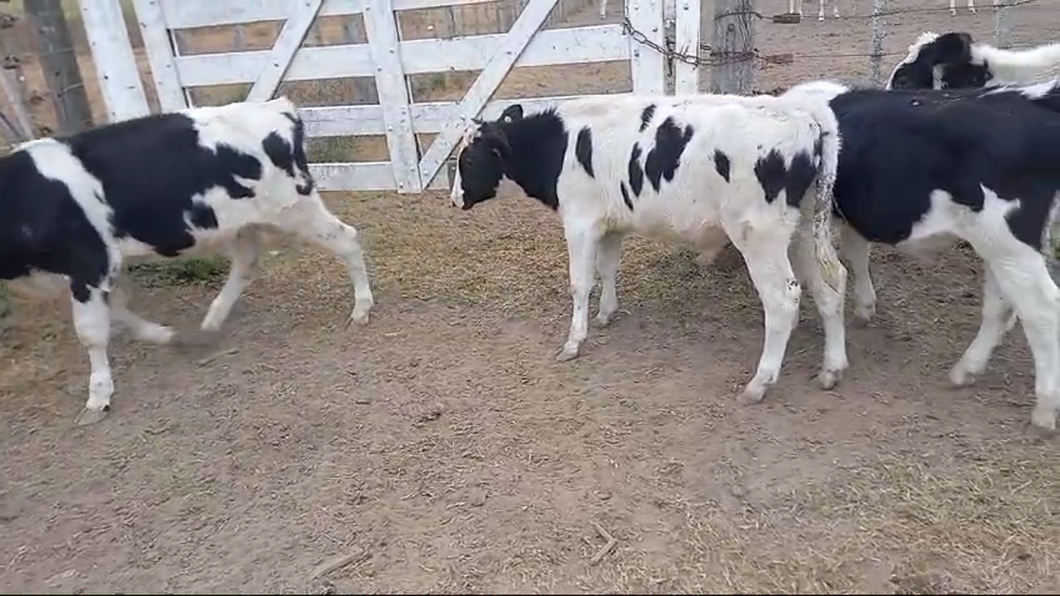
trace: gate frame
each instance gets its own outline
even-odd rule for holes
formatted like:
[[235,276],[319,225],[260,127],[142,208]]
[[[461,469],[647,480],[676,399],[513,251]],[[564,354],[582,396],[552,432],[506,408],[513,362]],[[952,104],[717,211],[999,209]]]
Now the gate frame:
[[[298,108],[310,137],[386,135],[390,162],[333,162],[309,164],[321,190],[421,192],[426,189],[448,189],[449,169],[443,168],[467,123],[474,117],[496,117],[509,104],[520,103],[530,110],[577,96],[490,100],[513,67],[554,65],[629,60],[634,93],[665,94],[666,57],[628,37],[620,23],[540,30],[558,0],[529,0],[507,33],[401,41],[396,11],[485,3],[493,0],[181,0],[133,0],[154,86],[163,112],[191,107],[190,88],[209,84],[252,83],[247,99],[258,102],[272,98],[282,81],[374,75],[380,104]],[[151,114],[119,0],[79,0],[81,13],[109,118],[111,122]],[[286,19],[271,50],[179,55],[173,31],[199,26],[226,25]],[[460,101],[412,103],[407,74],[479,69],[477,78]],[[317,16],[362,15],[368,44],[300,47]],[[659,45],[664,45],[662,0],[628,0],[626,11],[631,26]],[[687,0],[679,19],[678,45],[698,44],[699,0]],[[695,67],[678,65],[677,92],[695,92]],[[421,155],[415,133],[438,133]],[[482,58],[482,49],[494,49],[488,61]],[[337,73],[329,76],[309,76],[313,71]]]

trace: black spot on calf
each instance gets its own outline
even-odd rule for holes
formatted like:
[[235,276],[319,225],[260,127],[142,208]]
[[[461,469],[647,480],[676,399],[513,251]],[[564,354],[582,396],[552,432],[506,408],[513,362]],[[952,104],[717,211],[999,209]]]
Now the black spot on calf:
[[672,117],[668,117],[659,126],[656,131],[654,148],[647,154],[644,170],[655,191],[659,192],[663,177],[668,182],[672,181],[678,167],[682,153],[694,134],[691,126],[686,126],[683,130],[676,125]]
[[766,201],[771,204],[778,196],[780,191],[785,188],[786,168],[783,157],[776,149],[771,149],[767,155],[758,159],[754,168],[754,172],[765,194]]
[[654,104],[650,104],[642,111],[641,116],[641,124],[639,128],[639,132],[644,132],[647,128],[656,110],[656,106]]
[[634,194],[639,197],[643,187],[643,183],[644,173],[639,162],[642,151],[639,144],[635,143],[632,149],[628,167],[630,187]]
[[581,129],[577,136],[575,148],[575,155],[578,162],[583,167],[590,177],[595,178],[593,169],[592,160],[593,147],[592,146],[592,134],[590,128],[587,126]]
[[628,208],[632,211],[633,209],[633,205],[628,191],[624,182],[620,184],[620,189],[624,202]]
[[716,149],[714,155],[715,168],[719,175],[723,177],[726,182],[730,182],[730,170],[731,166],[729,157],[721,151]]
[[799,151],[793,158],[787,173],[785,186],[786,196],[786,202],[789,206],[798,207],[806,193],[816,178],[817,168],[812,159],[807,153]]

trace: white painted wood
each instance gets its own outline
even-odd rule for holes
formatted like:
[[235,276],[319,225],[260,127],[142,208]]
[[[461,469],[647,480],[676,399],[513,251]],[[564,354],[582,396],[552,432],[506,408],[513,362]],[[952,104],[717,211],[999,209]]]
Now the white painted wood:
[[[171,29],[175,29],[243,23],[271,20],[282,20],[289,17],[298,0],[219,0],[208,2],[197,0],[160,0],[168,24]],[[394,10],[400,11],[442,6],[465,5],[492,2],[496,0],[394,0]],[[361,13],[365,5],[365,0],[325,0],[320,12],[320,16],[339,16]]]
[[269,53],[269,61],[259,73],[247,95],[247,101],[261,102],[272,98],[292,60],[302,43],[321,7],[323,0],[299,0],[282,28],[272,49]]
[[[620,25],[611,24],[577,28],[540,31],[530,42],[516,64],[520,67],[626,60],[630,57],[631,46]],[[401,42],[399,48],[400,59],[406,74],[483,69],[507,38],[507,34],[490,34],[470,37],[447,39],[421,39]],[[284,77],[288,81],[374,76],[375,72],[368,44],[305,47],[296,54]],[[252,82],[269,61],[269,51],[253,51],[181,56],[176,58],[181,81],[187,87]],[[660,81],[662,60],[658,58]]]
[[418,166],[419,158],[409,109],[410,95],[398,49],[400,41],[395,14],[391,0],[367,0],[364,15],[365,30],[375,68],[375,79],[393,171],[399,193],[418,193],[422,191]]
[[458,118],[449,122],[436,136],[420,162],[420,180],[431,181],[449,155],[471,119],[479,114],[549,15],[558,0],[530,0],[503,40],[491,53],[490,61],[481,72],[460,103],[461,110]]
[[[653,48],[646,46],[629,36],[627,39],[632,57],[631,73],[634,90],[640,93],[651,94],[665,94],[665,61],[663,55]],[[665,33],[663,26],[663,12],[660,0],[626,0],[631,26],[660,47],[664,47]]]
[[[306,107],[298,111],[305,122],[307,135],[314,137],[325,137],[385,134],[386,130],[383,118],[383,108],[377,105]],[[460,118],[461,108],[459,102],[426,102],[410,104],[410,112],[416,133],[437,133],[454,120]],[[497,118],[506,107],[518,102],[528,111],[546,108],[580,96],[557,96],[553,97],[494,100],[488,103],[481,113],[482,118]],[[608,94],[607,97],[621,97],[629,93]]]
[[16,122],[10,124],[17,128],[16,132],[19,138],[19,142],[26,141],[34,138],[35,130],[19,89],[19,85],[16,79],[15,70],[11,70],[0,67],[0,88],[7,100],[9,105],[14,113]]
[[[700,21],[701,0],[677,0],[675,39],[675,51],[691,56],[698,56],[700,43]],[[674,60],[674,73],[675,95],[698,93],[699,79],[699,68],[679,60]]]
[[[317,183],[318,189],[322,191],[392,191],[396,189],[391,162],[350,162],[348,163],[310,163],[309,168]],[[447,170],[443,170],[428,187],[428,190],[448,190],[450,181]]]
[[174,57],[174,49],[159,0],[134,0],[134,6],[158,97],[161,109],[165,112],[180,110],[187,107],[184,91],[181,85]]
[[107,107],[108,121],[113,122],[150,114],[149,107],[121,9],[121,0],[80,0],[80,10],[101,91]]

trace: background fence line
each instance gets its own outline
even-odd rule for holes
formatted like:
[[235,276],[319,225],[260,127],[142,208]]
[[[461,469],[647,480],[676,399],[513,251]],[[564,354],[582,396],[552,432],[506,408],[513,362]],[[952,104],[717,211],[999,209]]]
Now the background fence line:
[[[85,86],[92,66],[76,0],[0,0],[0,144],[11,144],[39,136],[71,133],[105,121],[105,111]],[[715,0],[714,11],[706,0],[702,4],[700,44],[698,50],[681,54],[673,50],[672,36],[667,48],[648,48],[666,53],[700,70],[700,89],[740,93],[755,92],[759,73],[754,66],[739,66],[746,61],[765,69],[814,60],[821,66],[821,76],[827,76],[828,60],[866,58],[866,79],[881,84],[893,59],[905,56],[904,45],[913,39],[902,40],[902,49],[885,50],[890,31],[889,18],[905,15],[939,15],[950,12],[946,0],[921,0],[939,5],[895,7],[896,0],[874,0],[868,13],[825,17],[827,21],[872,22],[865,52],[796,51],[769,55],[754,44],[767,44],[770,38],[757,29],[766,18],[763,0]],[[433,21],[422,26],[422,33],[441,38],[507,31],[525,5],[527,0],[503,0],[491,3],[448,7],[437,12]],[[989,0],[981,0],[976,19],[993,18],[993,45],[1003,48],[1026,48],[1048,40],[1013,43],[1014,13],[1034,10],[1042,5],[1041,0],[1003,0],[996,10]],[[581,14],[582,24],[597,22],[600,0],[560,0],[544,27],[556,27]],[[363,27],[347,22],[339,39],[329,40],[319,22],[314,22],[303,46],[317,46],[329,43],[364,43]],[[356,79],[346,90],[352,103],[374,102],[375,90],[368,79]],[[231,51],[254,49],[250,24],[232,25]],[[131,2],[122,2],[130,38],[137,52],[144,46]],[[725,19],[748,33],[714,45],[712,38],[727,29],[727,24],[713,26],[718,19]],[[808,2],[801,22],[785,26],[811,29],[817,22]],[[612,0],[607,7],[608,15],[625,14],[621,1]],[[152,108],[158,110],[149,76],[144,81]],[[773,0],[770,5],[786,11],[786,0]],[[197,103],[211,103],[188,91]],[[751,38],[752,50],[733,46],[746,44]],[[720,76],[716,85],[708,79]]]

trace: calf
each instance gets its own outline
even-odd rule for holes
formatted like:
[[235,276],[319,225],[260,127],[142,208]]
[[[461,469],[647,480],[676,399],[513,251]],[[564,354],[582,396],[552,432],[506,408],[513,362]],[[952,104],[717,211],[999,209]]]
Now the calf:
[[[616,281],[623,237],[630,232],[665,241],[682,241],[709,255],[716,255],[729,238],[742,253],[765,310],[765,337],[757,372],[739,398],[745,403],[759,402],[777,379],[790,334],[797,323],[802,281],[808,282],[825,325],[826,341],[820,384],[832,388],[848,366],[842,317],[846,272],[838,260],[830,235],[831,188],[838,146],[834,118],[824,102],[784,100],[769,96],[746,97],[708,95],[688,97],[603,96],[579,98],[526,116],[518,103],[508,107],[497,121],[476,121],[461,143],[451,201],[466,211],[479,203],[517,189],[559,213],[566,238],[573,309],[568,339],[556,359],[563,361],[574,359],[587,336],[589,295],[598,273],[603,285],[596,322],[605,326],[618,308]],[[796,234],[798,238],[794,270],[787,251]]]
[[1011,304],[1022,323],[1034,359],[1037,403],[1032,415],[1033,425],[1053,430],[1060,404],[1060,292],[1048,273],[1041,248],[1060,187],[1060,82],[990,89],[895,91],[850,88],[831,82],[804,83],[791,88],[785,96],[828,98],[839,123],[842,145],[835,191],[836,211],[843,222],[843,250],[854,275],[855,316],[866,321],[875,313],[875,295],[868,269],[870,241],[912,251],[934,239],[960,238],[968,242],[985,261],[983,309],[980,331],[949,374],[954,385],[970,384],[982,372],[1005,331],[1005,318]]
[[1060,76],[1060,43],[1053,43],[1026,50],[1010,50],[1000,49],[981,42],[974,42],[970,34],[963,32],[951,32],[940,35],[933,32],[924,32],[909,47],[908,56],[896,65],[887,82],[887,89],[942,89],[975,88],[1047,81]]
[[132,314],[115,284],[127,257],[154,255],[169,257],[208,250],[228,252],[232,260],[229,277],[202,321],[202,330],[217,331],[256,270],[262,236],[269,229],[291,232],[334,253],[348,265],[356,301],[349,320],[366,323],[373,299],[356,230],[327,211],[308,171],[303,124],[290,100],[282,98],[262,103],[238,103],[217,107],[202,107],[114,123],[65,138],[43,138],[23,144],[13,153],[0,159],[0,207],[6,214],[0,221],[0,279],[44,281],[41,289],[60,281],[71,291],[74,327],[90,358],[89,399],[77,420],[80,425],[98,421],[108,412],[114,387],[107,352],[112,320],[127,325],[138,339],[159,343],[171,343],[176,337],[174,330]]

